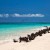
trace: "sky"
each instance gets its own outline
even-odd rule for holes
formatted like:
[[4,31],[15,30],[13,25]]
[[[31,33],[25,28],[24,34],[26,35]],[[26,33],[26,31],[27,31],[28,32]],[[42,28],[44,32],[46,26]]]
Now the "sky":
[[50,0],[0,0],[0,22],[50,22]]

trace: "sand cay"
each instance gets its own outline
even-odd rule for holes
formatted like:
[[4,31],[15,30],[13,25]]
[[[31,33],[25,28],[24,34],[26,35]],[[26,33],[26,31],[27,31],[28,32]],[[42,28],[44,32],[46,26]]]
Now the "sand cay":
[[36,39],[31,41],[32,42],[29,42],[25,43],[27,42],[23,42],[19,43],[19,42],[14,43],[13,41],[9,41],[2,43],[0,43],[0,50],[50,50],[50,33],[45,33],[47,34],[43,34],[42,36],[37,36]]

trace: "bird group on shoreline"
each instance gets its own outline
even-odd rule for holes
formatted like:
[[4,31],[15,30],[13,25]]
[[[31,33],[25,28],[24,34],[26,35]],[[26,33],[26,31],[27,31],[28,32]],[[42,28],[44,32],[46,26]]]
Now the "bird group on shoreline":
[[[50,32],[50,27],[48,28],[47,26],[46,29],[40,30],[37,32],[33,33],[32,32],[30,36],[29,34],[25,37],[19,37],[19,42],[22,42],[22,41],[27,42],[31,42],[29,41],[33,40],[38,36],[42,36],[42,34],[46,34],[47,32],[50,33],[49,30]],[[17,40],[13,39],[13,42],[18,42]]]

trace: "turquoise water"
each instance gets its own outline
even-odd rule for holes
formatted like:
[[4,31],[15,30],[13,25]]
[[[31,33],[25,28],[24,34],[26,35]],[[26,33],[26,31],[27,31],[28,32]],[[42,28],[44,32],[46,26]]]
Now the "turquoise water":
[[27,23],[0,23],[0,37],[11,35],[17,34],[15,35],[19,34],[17,35],[21,35],[18,33],[16,33],[24,30],[28,30],[33,28],[37,28],[45,26],[50,26],[50,23],[35,23],[31,22],[33,23],[29,22]]

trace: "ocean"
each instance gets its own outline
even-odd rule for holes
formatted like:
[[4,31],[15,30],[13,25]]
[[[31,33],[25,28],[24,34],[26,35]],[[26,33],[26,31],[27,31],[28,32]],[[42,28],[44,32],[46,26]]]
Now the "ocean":
[[25,31],[26,33],[30,33],[28,32],[32,29],[34,29],[46,26],[50,26],[50,23],[46,23],[40,22],[42,23],[38,22],[39,23],[35,22],[24,22],[20,23],[0,23],[0,40],[6,39],[6,37],[14,36],[19,37],[17,36],[25,35]]

